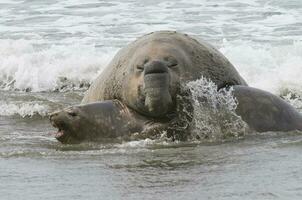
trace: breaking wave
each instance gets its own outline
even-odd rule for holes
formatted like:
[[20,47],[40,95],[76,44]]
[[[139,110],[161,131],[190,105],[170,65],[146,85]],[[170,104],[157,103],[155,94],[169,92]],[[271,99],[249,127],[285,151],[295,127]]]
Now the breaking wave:
[[39,91],[69,90],[76,89],[87,89],[91,81],[102,71],[114,52],[103,52],[97,51],[94,45],[86,45],[78,44],[63,46],[54,45],[47,47],[40,45],[33,41],[26,40],[20,39],[22,40],[0,40],[0,88],[3,90],[17,90],[38,92]]
[[37,103],[25,102],[17,104],[16,103],[12,103],[0,102],[0,116],[6,116],[19,115],[24,118],[25,117],[31,117],[35,115],[39,115],[43,117],[47,116],[47,115],[49,108],[48,106],[41,104]]
[[230,41],[224,40],[222,47],[220,50],[234,65],[249,85],[258,88],[269,91],[280,96],[284,96],[291,93],[302,96],[302,81],[301,77],[302,71],[302,41],[295,41],[290,44],[278,45],[264,44],[247,41]]

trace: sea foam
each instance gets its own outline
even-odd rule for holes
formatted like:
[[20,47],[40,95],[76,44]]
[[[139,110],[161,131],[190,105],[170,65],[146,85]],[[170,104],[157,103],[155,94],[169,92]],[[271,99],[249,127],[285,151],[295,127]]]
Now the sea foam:
[[302,71],[302,41],[297,41],[290,45],[281,45],[271,46],[273,45],[255,43],[250,41],[234,41],[230,42],[225,40],[223,42],[223,46],[220,50],[234,65],[238,71],[248,83],[250,86],[266,90],[281,96],[285,95],[289,92],[295,93],[302,96],[302,81],[301,77]]
[[[49,47],[40,47],[36,42],[28,40],[0,40],[0,88],[7,90],[51,91],[59,89],[63,84],[69,84],[71,89],[78,88],[84,85],[88,85],[105,67],[118,49],[98,49],[93,45],[73,44],[75,45],[53,45]],[[249,41],[231,41],[223,40],[220,50],[234,65],[238,71],[247,81],[249,85],[255,87],[266,90],[278,95],[283,95],[287,91],[302,94],[302,80],[299,75],[302,74],[302,41],[297,41],[290,45],[284,45],[274,46],[267,44],[261,44]]]
[[33,103],[29,102],[16,104],[17,103],[12,103],[0,102],[0,116],[7,116],[18,115],[24,118],[25,117],[31,117],[35,115],[39,115],[43,117],[47,115],[49,110],[49,107],[45,105],[42,105],[37,103]]
[[69,83],[71,88],[78,88],[84,85],[88,85],[103,69],[115,52],[105,52],[97,51],[94,45],[84,45],[78,44],[63,46],[64,45],[59,46],[53,45],[49,47],[41,47],[28,40],[0,40],[0,87],[5,90],[22,90],[38,92],[39,91],[52,91],[58,89],[63,84]]

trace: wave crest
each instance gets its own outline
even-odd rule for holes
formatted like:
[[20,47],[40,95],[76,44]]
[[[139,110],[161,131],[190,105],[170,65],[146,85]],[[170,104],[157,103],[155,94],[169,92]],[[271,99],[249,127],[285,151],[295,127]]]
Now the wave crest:
[[11,90],[34,91],[34,92],[43,91],[66,90],[76,88],[87,88],[92,80],[101,72],[108,62],[114,52],[98,52],[94,45],[84,45],[78,44],[61,46],[53,45],[49,47],[37,44],[32,41],[22,40],[0,40],[0,87],[4,90]]
[[39,115],[43,117],[47,116],[49,109],[49,107],[45,105],[43,105],[36,103],[28,103],[13,104],[2,102],[0,104],[0,115],[2,116],[6,116],[19,115],[24,118],[25,117],[31,117],[35,115]]

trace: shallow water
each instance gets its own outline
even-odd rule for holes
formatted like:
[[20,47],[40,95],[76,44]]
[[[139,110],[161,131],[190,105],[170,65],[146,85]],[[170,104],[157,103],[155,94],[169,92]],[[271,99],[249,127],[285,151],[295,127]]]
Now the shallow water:
[[302,111],[302,83],[300,75],[302,71],[302,25],[302,3],[298,1],[265,0],[231,1],[222,0],[166,1],[103,1],[99,0],[79,1],[56,1],[2,0],[0,4],[0,182],[0,199],[139,199],[300,199],[302,194],[301,168],[302,134],[298,132],[253,134],[223,142],[199,142],[177,143],[147,140],[130,142],[121,144],[98,144],[62,145],[53,138],[53,129],[47,119],[47,114],[54,110],[79,103],[89,83],[100,73],[117,50],[136,38],[151,31],[166,29],[181,31],[210,42],[226,55],[250,85],[267,90],[277,95],[283,96],[300,111]]

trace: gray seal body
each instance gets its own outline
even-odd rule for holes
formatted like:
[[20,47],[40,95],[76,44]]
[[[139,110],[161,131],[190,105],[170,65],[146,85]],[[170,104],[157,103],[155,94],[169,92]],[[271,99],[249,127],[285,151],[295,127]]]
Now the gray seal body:
[[302,116],[295,108],[285,101],[279,97],[268,92],[258,89],[250,87],[242,86],[233,86],[234,91],[234,95],[238,102],[236,112],[249,126],[251,128],[258,132],[275,131],[283,131],[302,130]]
[[130,109],[118,100],[110,100],[106,101],[92,103],[81,105],[72,106],[50,114],[50,120],[53,126],[59,130],[55,134],[56,139],[63,143],[69,143],[67,144],[78,143],[85,141],[102,142],[123,141],[155,137],[161,130],[165,129],[166,124],[164,122],[158,123],[156,121],[148,119],[141,115]]
[[181,93],[181,87],[192,81],[204,77],[212,81],[217,85],[218,89],[234,85],[234,94],[239,103],[236,112],[253,129],[260,132],[269,131],[278,131],[301,130],[301,115],[290,105],[278,97],[267,92],[249,87],[233,66],[220,52],[204,41],[199,41],[187,35],[171,31],[158,31],[143,36],[139,38],[120,50],[106,68],[93,82],[83,98],[81,105],[73,106],[51,114],[50,119],[53,126],[59,129],[55,138],[64,143],[77,143],[83,141],[100,141],[116,139],[127,140],[133,138],[149,138],[165,130],[173,133],[180,127],[181,134],[189,134],[187,126],[182,119],[184,115],[179,112],[183,105],[177,100],[179,96],[187,96]]

